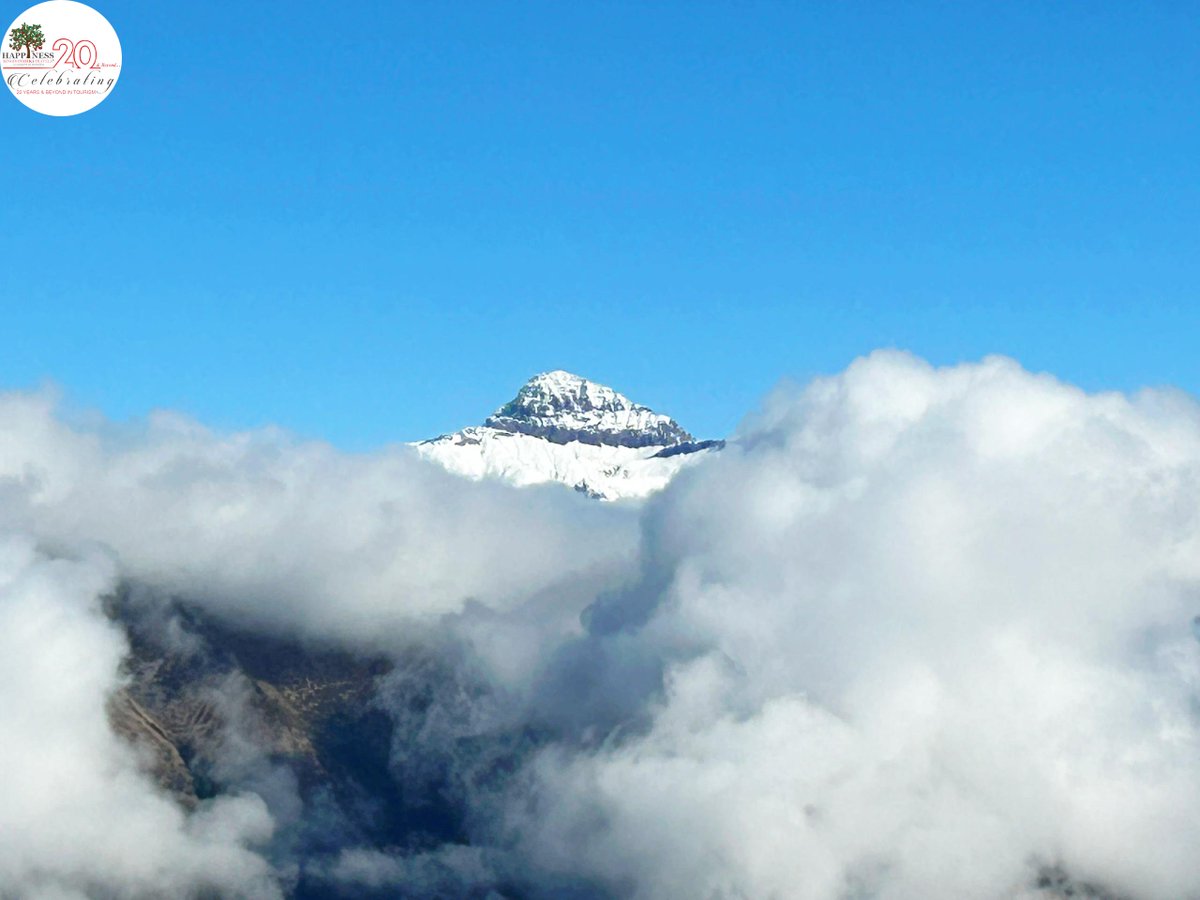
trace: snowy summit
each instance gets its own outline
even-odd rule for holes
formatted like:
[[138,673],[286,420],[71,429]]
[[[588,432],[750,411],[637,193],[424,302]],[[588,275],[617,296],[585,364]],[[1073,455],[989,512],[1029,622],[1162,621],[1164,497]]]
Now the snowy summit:
[[663,487],[681,469],[723,443],[719,441],[697,441],[673,419],[634,402],[613,389],[560,369],[534,376],[522,386],[515,397],[487,418],[483,426],[475,426],[416,445],[422,456],[434,460],[452,472],[472,478],[497,477],[517,485],[558,481],[595,497],[608,500],[643,497]]
[[516,397],[486,420],[485,425],[505,431],[526,434],[563,444],[573,441],[589,444],[630,447],[669,446],[693,440],[692,436],[669,417],[633,402],[613,389],[561,370],[536,375],[520,389]]

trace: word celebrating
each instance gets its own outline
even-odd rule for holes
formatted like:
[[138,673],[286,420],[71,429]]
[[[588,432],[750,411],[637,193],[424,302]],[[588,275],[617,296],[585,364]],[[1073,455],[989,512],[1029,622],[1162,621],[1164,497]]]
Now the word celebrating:
[[115,78],[105,78],[94,75],[89,71],[86,75],[77,76],[63,72],[47,71],[38,76],[27,72],[11,73],[6,79],[9,88],[15,91],[24,88],[52,85],[59,86],[84,86],[96,88],[102,93],[109,91],[115,82]]

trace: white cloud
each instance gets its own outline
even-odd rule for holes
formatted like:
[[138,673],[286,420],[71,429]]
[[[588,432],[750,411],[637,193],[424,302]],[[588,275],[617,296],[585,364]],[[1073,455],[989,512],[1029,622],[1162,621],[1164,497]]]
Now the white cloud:
[[841,376],[775,395],[727,453],[674,483],[646,516],[653,580],[667,585],[636,641],[668,664],[667,688],[645,733],[583,752],[551,747],[537,762],[539,802],[532,816],[516,815],[530,854],[550,870],[586,872],[645,897],[1000,897],[1029,888],[1039,866],[1060,865],[1076,878],[1138,897],[1173,899],[1200,893],[1193,852],[1200,843],[1200,739],[1194,703],[1200,667],[1188,624],[1200,601],[1200,427],[1193,403],[1174,395],[1091,396],[1000,359],[940,371],[904,354],[882,353],[860,361]]
[[0,523],[58,545],[100,542],[118,556],[123,572],[270,627],[362,642],[388,637],[462,609],[470,599],[501,610],[548,590],[570,590],[562,582],[587,580],[595,571],[626,560],[634,547],[636,518],[628,511],[599,506],[556,486],[519,491],[491,483],[474,484],[450,475],[403,447],[371,455],[345,455],[323,444],[297,443],[274,430],[219,436],[182,417],[160,413],[143,427],[80,429],[61,422],[49,395],[0,394],[0,429],[9,437],[0,452]]
[[[1001,359],[939,370],[902,353],[875,353],[838,376],[774,393],[725,451],[685,473],[637,514],[552,489],[518,490],[457,480],[399,450],[356,457],[268,432],[223,437],[168,415],[138,429],[68,426],[45,396],[0,397],[0,523],[29,537],[6,546],[0,724],[19,739],[0,748],[0,789],[20,774],[0,825],[34,822],[25,843],[0,848],[0,877],[67,893],[95,884],[145,886],[169,868],[182,885],[220,853],[235,861],[230,884],[263,888],[261,861],[248,850],[272,825],[251,795],[188,818],[145,786],[104,724],[103,703],[124,646],[93,603],[118,572],[185,595],[248,626],[329,638],[356,647],[424,647],[401,661],[379,696],[398,724],[394,774],[427,780],[426,800],[454,770],[475,847],[452,843],[411,853],[348,846],[321,865],[327,879],[376,887],[407,879],[485,890],[494,878],[544,896],[589,891],[636,897],[986,898],[1035,896],[1038,872],[1054,867],[1119,895],[1156,900],[1200,896],[1193,851],[1200,845],[1200,651],[1189,628],[1200,607],[1200,408],[1183,394],[1091,395]],[[108,846],[145,846],[142,854],[103,856],[96,833],[117,800],[135,812]],[[74,772],[76,806],[60,811],[52,769]],[[45,851],[57,829],[77,829],[80,858]],[[254,775],[261,763],[251,740],[235,763]],[[81,561],[63,562],[33,553],[32,541]]]

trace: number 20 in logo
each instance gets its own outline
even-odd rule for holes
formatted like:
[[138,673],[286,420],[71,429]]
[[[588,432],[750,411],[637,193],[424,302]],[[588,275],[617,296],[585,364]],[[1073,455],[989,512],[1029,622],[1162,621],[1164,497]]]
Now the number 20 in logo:
[[97,47],[93,41],[85,39],[73,43],[69,38],[59,38],[52,46],[52,50],[63,53],[55,60],[55,67],[66,66],[71,68],[86,69],[99,69]]

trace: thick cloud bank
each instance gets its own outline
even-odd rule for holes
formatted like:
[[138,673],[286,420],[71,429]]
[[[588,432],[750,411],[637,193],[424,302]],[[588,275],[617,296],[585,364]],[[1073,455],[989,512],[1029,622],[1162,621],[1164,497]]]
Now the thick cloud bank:
[[635,601],[624,653],[666,661],[664,691],[646,699],[652,722],[643,732],[582,753],[550,748],[534,763],[542,803],[520,826],[529,853],[548,867],[589,871],[621,893],[650,897],[1008,897],[1036,883],[1038,871],[1055,867],[1120,894],[1161,898],[1200,896],[1200,740],[1195,702],[1200,658],[1188,624],[1200,607],[1200,421],[1195,403],[1179,395],[1091,396],[998,359],[942,371],[905,356],[880,353],[800,392],[782,391],[715,464],[684,476],[648,513],[645,528],[656,605],[648,619]]
[[501,610],[630,551],[634,537],[632,517],[561,491],[542,488],[517,495],[500,485],[468,483],[418,459],[407,447],[370,456],[343,455],[322,444],[297,444],[274,430],[221,437],[182,417],[160,413],[142,428],[73,428],[56,417],[52,396],[12,394],[0,397],[0,526],[27,532],[58,546],[100,543],[118,556],[125,572],[269,627],[340,636],[349,640],[374,639],[458,610],[473,600]]
[[[333,895],[708,898],[1034,898],[1062,891],[1165,900],[1200,896],[1200,652],[1189,623],[1200,610],[1200,407],[1184,394],[1090,395],[1003,359],[939,370],[905,354],[878,353],[804,388],[778,390],[721,453],[684,474],[641,509],[606,507],[556,489],[515,489],[455,480],[400,451],[355,458],[267,433],[226,438],[166,416],[139,432],[66,425],[42,395],[0,398],[0,523],[11,533],[0,560],[0,791],[1,844],[0,891],[131,895],[209,890],[252,896],[320,883]],[[117,685],[124,638],[96,601],[122,577],[185,597],[243,629],[332,640],[354,651],[392,655],[374,701],[392,723],[389,777],[410,797],[454,811],[443,844],[415,846],[404,834],[347,838],[316,859],[263,850],[274,829],[313,814],[250,783],[185,813],[159,790],[105,725],[105,699]]]

